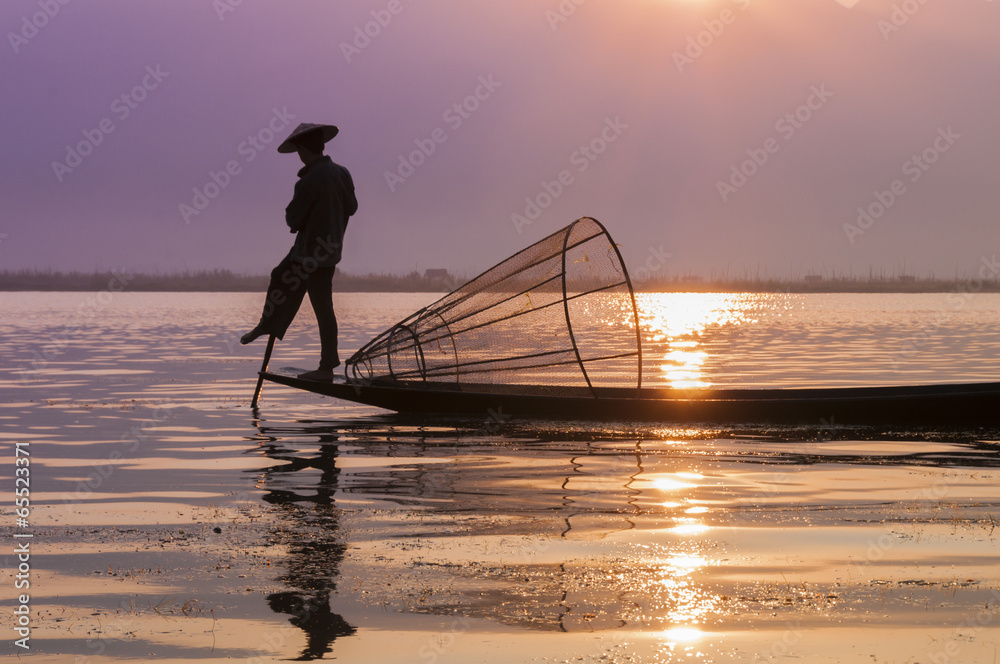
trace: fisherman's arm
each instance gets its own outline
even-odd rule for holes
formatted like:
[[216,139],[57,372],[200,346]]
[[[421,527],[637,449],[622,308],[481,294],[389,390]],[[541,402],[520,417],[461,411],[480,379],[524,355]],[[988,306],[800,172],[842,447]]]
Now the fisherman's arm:
[[346,180],[345,185],[346,195],[344,203],[346,215],[349,217],[355,214],[358,209],[358,204],[355,193],[354,183],[349,173],[345,172]]
[[308,215],[316,200],[318,193],[315,186],[307,180],[301,179],[296,183],[293,198],[286,208],[285,215],[286,222],[291,232],[296,233],[305,226]]

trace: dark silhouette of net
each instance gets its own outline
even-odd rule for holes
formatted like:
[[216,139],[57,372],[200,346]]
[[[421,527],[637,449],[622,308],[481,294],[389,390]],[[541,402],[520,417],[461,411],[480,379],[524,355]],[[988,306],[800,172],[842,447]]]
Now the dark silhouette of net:
[[349,382],[388,382],[473,391],[554,394],[578,394],[584,390],[597,398],[602,387],[641,387],[641,345],[633,290],[618,249],[603,225],[586,216],[521,251],[379,335],[351,357],[344,368]]

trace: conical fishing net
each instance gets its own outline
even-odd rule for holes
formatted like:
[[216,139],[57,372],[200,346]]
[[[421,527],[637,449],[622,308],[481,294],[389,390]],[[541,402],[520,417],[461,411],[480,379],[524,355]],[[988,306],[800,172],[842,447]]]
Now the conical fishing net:
[[634,295],[622,258],[606,229],[596,220],[584,217],[517,253],[424,309],[397,323],[364,346],[347,361],[346,372],[349,382],[390,382],[475,391],[540,394],[588,394],[599,398],[603,387],[641,387],[641,346]]

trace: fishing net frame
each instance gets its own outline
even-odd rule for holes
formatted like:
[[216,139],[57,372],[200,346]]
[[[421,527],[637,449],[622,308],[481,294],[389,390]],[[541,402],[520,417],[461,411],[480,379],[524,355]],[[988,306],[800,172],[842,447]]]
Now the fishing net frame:
[[387,329],[355,353],[345,364],[345,377],[350,384],[380,384],[490,392],[588,395],[599,399],[604,387],[642,388],[642,343],[634,290],[620,252],[606,228],[594,218],[583,217],[504,260],[463,285]]

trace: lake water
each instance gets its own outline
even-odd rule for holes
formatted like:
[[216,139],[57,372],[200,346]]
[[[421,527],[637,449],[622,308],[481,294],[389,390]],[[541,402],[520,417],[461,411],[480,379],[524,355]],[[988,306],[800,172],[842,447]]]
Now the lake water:
[[[711,427],[468,419],[415,419],[266,384],[258,414],[248,408],[264,342],[240,347],[237,337],[253,325],[261,300],[256,294],[97,293],[0,293],[0,442],[3,446],[4,606],[30,592],[30,651],[16,646],[19,635],[8,627],[2,651],[40,662],[262,662],[317,659],[382,663],[419,662],[1000,662],[1000,532],[1000,435],[998,431],[852,428],[829,422],[812,427]],[[1000,295],[642,294],[639,299],[646,361],[643,384],[735,386],[833,386],[1000,380]],[[335,294],[343,350],[350,353],[391,324],[439,297],[433,294]],[[320,349],[308,305],[272,358],[272,366],[314,368]],[[15,470],[30,468],[30,516],[21,526],[14,511]],[[30,542],[30,587],[18,589],[16,545]],[[16,465],[15,448],[30,453],[30,466]]]

